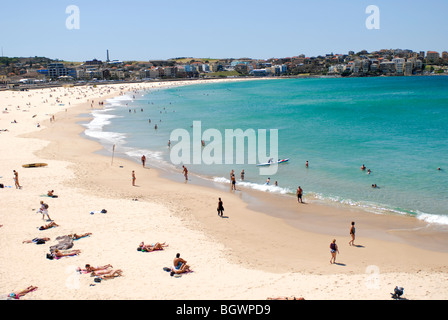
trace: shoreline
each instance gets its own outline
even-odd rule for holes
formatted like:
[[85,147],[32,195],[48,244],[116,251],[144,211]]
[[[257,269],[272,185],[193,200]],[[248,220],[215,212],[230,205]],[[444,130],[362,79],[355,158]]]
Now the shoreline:
[[[19,169],[26,182],[37,182],[51,178],[53,183],[36,186],[25,185],[23,190],[6,190],[9,194],[7,201],[14,215],[2,217],[6,222],[0,230],[2,239],[1,276],[3,290],[14,281],[14,275],[22,274],[20,278],[24,285],[26,276],[33,274],[22,265],[15,269],[20,258],[13,253],[26,251],[30,259],[48,267],[55,273],[30,276],[41,281],[39,288],[46,286],[51,278],[66,279],[67,275],[43,257],[41,248],[38,256],[31,247],[14,242],[36,234],[30,231],[41,221],[39,217],[29,216],[32,206],[36,207],[39,199],[36,195],[52,187],[63,194],[52,202],[50,214],[67,231],[75,226],[85,232],[95,231],[91,239],[79,240],[84,253],[70,261],[65,260],[65,266],[85,263],[96,258],[97,263],[122,263],[126,276],[101,285],[102,297],[97,297],[94,291],[83,287],[73,296],[73,290],[64,293],[71,299],[99,298],[172,299],[192,299],[187,295],[172,296],[169,276],[160,271],[160,278],[140,279],[141,272],[148,273],[148,257],[135,256],[135,247],[141,241],[167,241],[171,247],[154,258],[157,270],[169,263],[177,250],[192,264],[196,272],[183,278],[186,288],[196,288],[199,280],[202,292],[195,292],[195,299],[264,299],[269,296],[294,294],[310,299],[342,299],[352,296],[356,299],[390,299],[388,291],[392,290],[396,280],[400,279],[419,292],[412,294],[420,299],[446,298],[446,289],[433,289],[429,297],[425,289],[417,289],[421,283],[447,287],[437,279],[446,276],[447,254],[416,248],[400,241],[373,238],[377,229],[371,227],[372,238],[365,233],[370,224],[389,227],[390,219],[384,224],[384,217],[361,216],[340,209],[341,216],[326,212],[327,208],[312,204],[300,207],[301,219],[289,223],[264,213],[252,203],[246,203],[240,195],[189,183],[183,183],[183,176],[179,172],[179,182],[167,181],[158,170],[142,168],[137,162],[116,157],[112,166],[109,158],[95,153],[103,147],[97,142],[81,137],[84,128],[79,124],[79,116],[89,110],[89,105],[85,103],[57,113],[55,123],[45,119],[40,130],[26,130],[13,140],[18,143],[31,141],[33,147],[15,152],[10,150],[0,165],[0,169],[15,167],[21,160],[17,157],[30,152],[35,155],[32,160],[49,162],[49,167],[41,169]],[[373,294],[369,288],[351,288],[351,284],[361,281],[366,278],[366,267],[376,265],[387,279]],[[356,219],[360,237],[359,247],[347,247],[349,218]],[[328,245],[333,237],[337,237],[341,252],[340,264],[330,266]],[[226,218],[217,218],[216,203],[219,196],[223,197]],[[145,293],[142,282],[162,285],[156,292]],[[38,291],[33,295],[53,299],[59,294],[43,288],[44,296]],[[88,210],[100,210],[107,205],[108,215],[90,215]],[[130,170],[136,170],[138,187],[131,187]],[[31,201],[23,199],[24,203],[17,206],[22,197],[18,193],[34,197]],[[7,224],[20,223],[22,232],[13,229]],[[103,291],[116,286],[123,291],[113,293]],[[335,279],[346,279],[344,284],[334,285]],[[333,287],[330,293],[315,289]],[[308,225],[304,230],[290,224]],[[60,235],[62,231],[55,228],[51,234]],[[316,227],[317,215],[324,218]],[[14,243],[6,248],[6,239]],[[150,216],[146,212],[147,207],[152,208]]]
[[[334,223],[335,219],[329,214],[322,215],[323,210],[328,210],[339,217],[344,216],[348,225],[351,220],[365,220],[367,224],[374,224],[373,228],[364,231],[366,236],[383,241],[389,241],[406,244],[418,248],[437,252],[448,253],[448,249],[445,244],[448,239],[448,230],[445,226],[433,225],[424,221],[420,221],[416,217],[403,215],[379,215],[350,205],[325,203],[313,200],[303,205],[298,205],[294,196],[275,194],[242,187],[238,190],[241,194],[227,190],[231,194],[240,198],[247,209],[277,219],[294,228],[303,231],[316,233],[316,225],[320,228],[317,233],[330,237],[334,235],[343,236],[345,230],[343,225],[339,221],[336,233],[333,228],[327,226]],[[224,193],[225,187],[205,180],[191,172],[188,177],[195,176],[195,181],[189,180],[187,184],[211,189],[215,191]],[[176,173],[169,169],[165,173],[155,168],[158,177],[176,184],[182,183],[183,178],[180,171],[178,175],[179,179],[175,178]],[[107,150],[97,139],[84,135],[84,138],[98,143],[100,147],[97,153],[106,157]],[[139,167],[139,161],[134,159],[130,156],[124,154],[115,156],[126,162],[129,161]],[[279,209],[283,212],[279,215],[273,212]],[[316,214],[320,214],[319,219],[314,218]],[[238,81],[245,81],[248,79],[239,79]],[[384,222],[387,218],[387,228]],[[258,78],[254,80],[265,80]],[[290,201],[283,201],[285,198]],[[195,80],[190,84],[195,84]],[[298,218],[297,213],[301,214]]]
[[[312,204],[311,210],[299,208],[303,205],[297,205],[297,198],[292,194],[283,194],[256,190],[249,187],[239,186],[240,180],[236,179],[237,193],[242,190],[240,197],[244,200],[244,203],[254,210],[276,218],[281,218],[296,228],[310,231],[314,231],[314,225],[318,224],[320,228],[325,230],[325,235],[332,235],[332,230],[312,217],[316,211],[329,210],[341,215],[345,211],[353,212],[353,216],[363,218],[365,214],[375,221],[383,218],[388,220],[391,225],[387,228],[376,226],[375,231],[369,230],[366,235],[379,239],[407,243],[418,248],[448,253],[448,249],[445,245],[444,240],[448,240],[448,225],[425,221],[412,214],[406,213],[379,213],[360,207],[334,201],[322,200],[309,196],[306,204]],[[230,185],[223,182],[214,182],[212,175],[203,176],[190,171],[188,176],[196,179],[187,183],[229,192]],[[159,176],[178,183],[180,174],[173,168],[163,166],[164,160],[159,160],[157,170],[161,170]],[[139,164],[139,160],[125,153],[116,155],[124,159]],[[106,150],[104,146],[98,153],[107,157],[111,155],[111,151]],[[84,138],[101,143],[97,139],[84,134]],[[272,212],[281,209],[282,213],[278,214]],[[340,224],[337,228],[344,228]],[[419,239],[412,235],[419,235]],[[332,219],[327,219],[326,224]],[[321,209],[312,208],[315,206]],[[298,212],[301,216],[297,217]]]

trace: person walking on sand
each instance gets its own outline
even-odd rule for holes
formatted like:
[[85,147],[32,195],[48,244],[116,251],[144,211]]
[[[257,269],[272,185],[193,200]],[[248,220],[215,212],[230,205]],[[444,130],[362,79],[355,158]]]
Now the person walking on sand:
[[183,172],[184,175],[185,177],[186,182],[188,179],[188,172],[187,168],[183,165],[182,164]]
[[14,176],[14,180],[16,189],[20,189],[22,188],[19,183],[18,176],[18,172],[15,170],[13,170]]
[[135,186],[136,177],[135,176],[135,171],[132,171],[132,186]]
[[39,210],[39,211],[42,215],[42,219],[44,220],[46,215],[48,219],[48,221],[52,221],[52,220],[49,215],[48,212],[48,206],[49,208],[48,204],[44,203],[44,201],[40,201],[41,206]]
[[144,167],[145,167],[146,158],[145,155],[142,155],[141,160],[143,168]]
[[303,203],[302,197],[303,191],[301,187],[299,186],[298,186],[296,194],[297,194],[298,202]]
[[349,246],[354,245],[355,235],[355,223],[353,220],[351,223],[350,233],[351,239],[349,242]]
[[335,263],[336,258],[336,254],[339,253],[335,238],[330,245],[331,255],[330,263],[332,264]]
[[222,198],[219,198],[217,210],[218,212],[218,216],[222,217],[223,216],[224,206],[223,208],[223,203],[221,199]]

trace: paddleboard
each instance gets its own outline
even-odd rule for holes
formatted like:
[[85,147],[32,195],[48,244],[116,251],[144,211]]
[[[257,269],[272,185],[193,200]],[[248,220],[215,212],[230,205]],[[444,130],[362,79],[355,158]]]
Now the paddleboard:
[[280,159],[277,161],[273,161],[265,163],[257,164],[257,166],[266,166],[274,164],[278,164],[288,162],[289,160],[289,158],[285,159]]
[[22,165],[22,167],[27,168],[42,167],[44,167],[48,165],[45,163],[32,163],[30,164],[26,164]]

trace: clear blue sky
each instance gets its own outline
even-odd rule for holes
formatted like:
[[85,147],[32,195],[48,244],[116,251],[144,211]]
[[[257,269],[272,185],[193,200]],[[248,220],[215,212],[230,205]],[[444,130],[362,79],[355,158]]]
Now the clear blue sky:
[[[219,1],[215,0],[167,0],[163,1],[149,0],[106,1],[102,0],[24,0],[20,1],[2,1],[0,19],[0,44],[6,56],[43,56],[70,61],[83,61],[95,58],[106,60],[106,49],[110,50],[111,59],[131,60],[167,59],[172,57],[235,58],[245,57],[258,58],[287,57],[302,54],[313,56],[329,53],[346,53],[350,51],[389,49],[410,49],[416,51],[448,51],[448,0],[427,0],[421,1],[405,0],[238,0]],[[376,5],[380,10],[380,30],[368,30],[364,24],[368,16],[365,12],[368,5]],[[66,28],[66,7],[74,4],[80,9],[80,30],[70,30]]]

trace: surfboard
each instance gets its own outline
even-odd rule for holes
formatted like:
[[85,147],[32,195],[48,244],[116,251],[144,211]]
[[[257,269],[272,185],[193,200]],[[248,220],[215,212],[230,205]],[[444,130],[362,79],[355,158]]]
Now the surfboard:
[[288,162],[289,160],[289,158],[285,159],[280,159],[277,161],[272,161],[270,162],[257,164],[257,166],[266,166],[274,164],[278,164]]
[[26,164],[22,165],[22,167],[27,168],[42,167],[44,167],[48,165],[45,163],[32,163],[30,164]]

